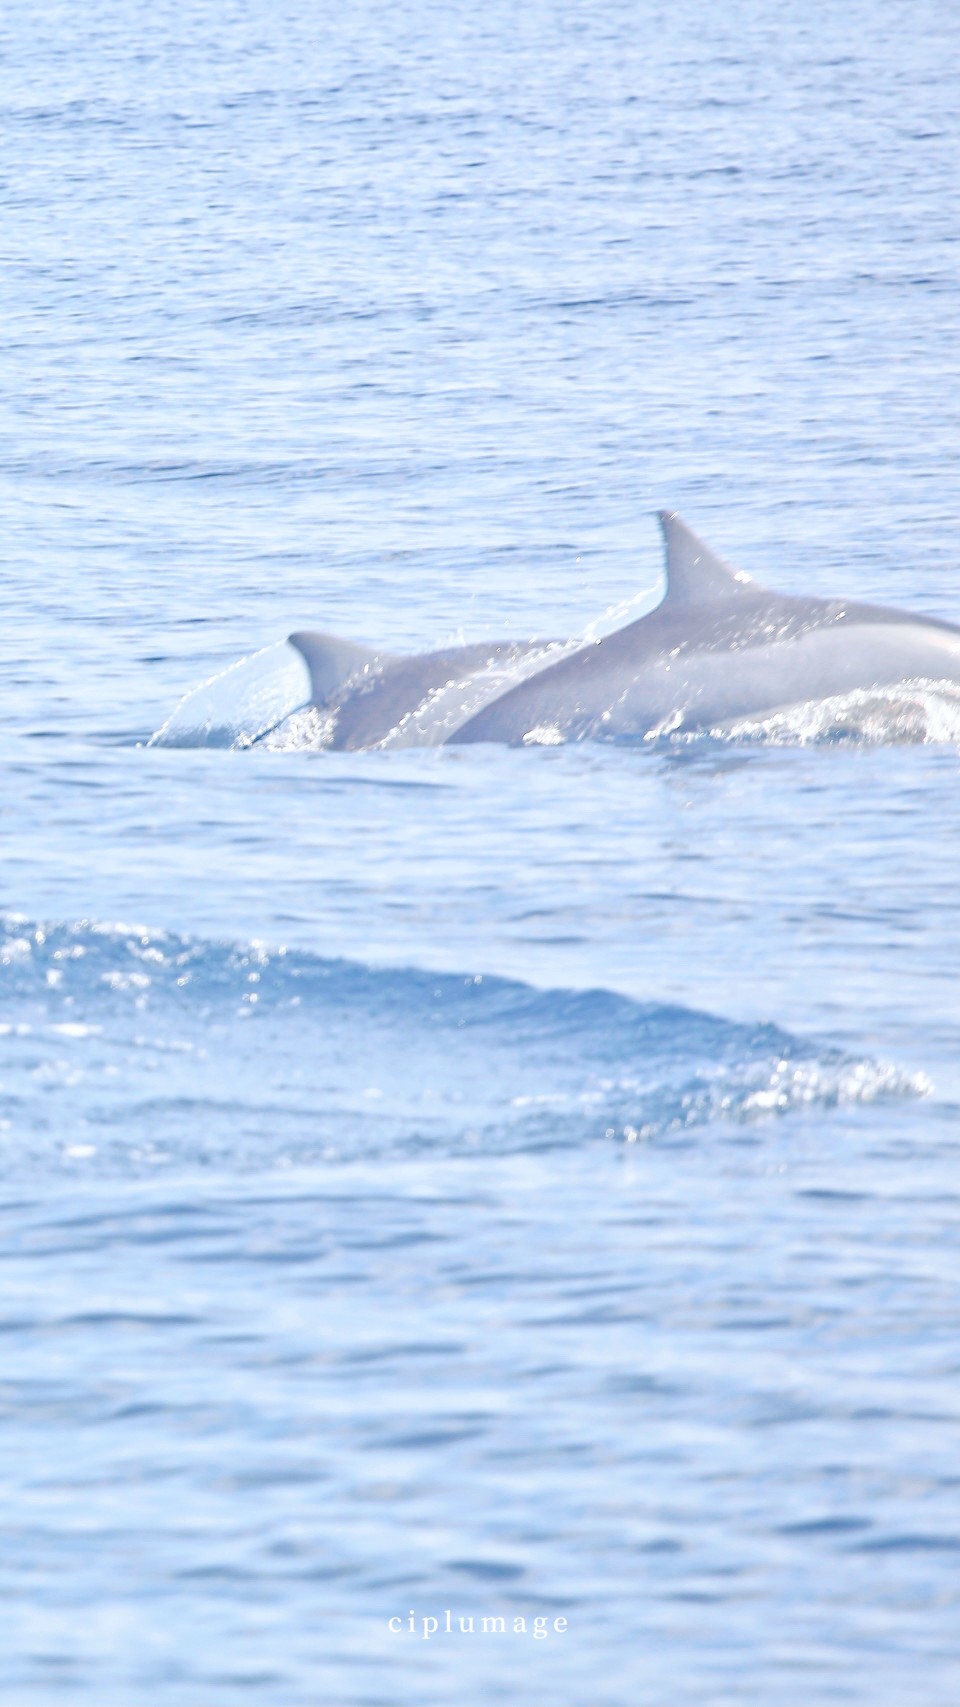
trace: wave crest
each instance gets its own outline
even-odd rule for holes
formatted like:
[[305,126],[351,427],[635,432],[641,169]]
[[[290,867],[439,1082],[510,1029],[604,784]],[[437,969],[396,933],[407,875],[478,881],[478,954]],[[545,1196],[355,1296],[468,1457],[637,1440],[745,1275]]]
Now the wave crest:
[[425,1148],[446,1153],[526,1151],[598,1141],[672,1141],[728,1127],[753,1127],[799,1111],[925,1094],[925,1078],[768,1025],[748,1025],[685,1007],[640,1002],[603,990],[541,990],[514,980],[401,968],[379,968],[258,943],[228,945],[91,920],[48,928],[9,917],[0,922],[0,1031],[3,1071],[0,1105],[8,1161],[49,1151],[127,1166],[176,1159],[196,1165],[217,1158],[257,1168]]

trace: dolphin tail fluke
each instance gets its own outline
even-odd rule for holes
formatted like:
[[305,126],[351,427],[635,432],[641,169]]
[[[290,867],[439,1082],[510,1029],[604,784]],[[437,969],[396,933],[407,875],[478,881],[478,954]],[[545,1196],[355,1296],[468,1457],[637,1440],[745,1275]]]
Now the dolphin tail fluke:
[[326,704],[349,681],[365,673],[372,674],[375,666],[383,662],[387,655],[322,633],[300,631],[289,636],[289,642],[303,657],[310,672],[313,703],[319,706]]

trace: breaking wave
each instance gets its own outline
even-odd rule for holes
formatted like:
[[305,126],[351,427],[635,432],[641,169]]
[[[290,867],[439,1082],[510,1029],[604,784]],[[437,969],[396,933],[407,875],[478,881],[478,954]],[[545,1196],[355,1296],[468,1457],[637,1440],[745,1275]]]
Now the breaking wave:
[[9,916],[0,923],[0,1137],[8,1167],[55,1156],[68,1165],[150,1168],[177,1160],[200,1166],[218,1159],[257,1168],[427,1148],[447,1153],[518,1151],[588,1143],[674,1141],[720,1127],[755,1127],[800,1110],[924,1094],[926,1079],[766,1025],[745,1025],[684,1007],[640,1002],[602,990],[542,990],[508,979],[372,967],[257,943],[229,946],[116,924],[77,923],[46,928]]

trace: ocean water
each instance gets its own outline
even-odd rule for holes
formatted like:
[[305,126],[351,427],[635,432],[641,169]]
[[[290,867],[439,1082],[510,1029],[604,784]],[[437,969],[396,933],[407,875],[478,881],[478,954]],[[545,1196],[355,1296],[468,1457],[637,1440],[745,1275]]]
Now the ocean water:
[[910,701],[894,722],[835,708],[721,741],[330,753],[311,745],[303,671],[284,636],[306,626],[402,651],[486,638],[597,633],[655,604],[663,581],[655,509],[674,507],[726,557],[774,587],[888,602],[960,622],[955,9],[930,3],[530,4],[263,5],[39,0],[0,19],[3,268],[0,272],[0,1161],[0,1697],[12,1707],[471,1707],[515,1700],[552,1707],[951,1707],[960,1697],[960,723],[949,699]]

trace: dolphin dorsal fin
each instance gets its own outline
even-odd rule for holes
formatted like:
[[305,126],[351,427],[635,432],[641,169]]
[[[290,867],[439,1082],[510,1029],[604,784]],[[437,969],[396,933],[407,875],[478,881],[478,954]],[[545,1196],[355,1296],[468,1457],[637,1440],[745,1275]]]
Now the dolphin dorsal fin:
[[364,672],[373,673],[374,667],[383,663],[389,655],[321,633],[302,631],[289,635],[289,641],[303,657],[309,669],[313,702],[318,705],[325,705],[345,683]]
[[663,603],[677,607],[717,603],[736,597],[745,589],[755,585],[749,576],[725,563],[685,524],[676,512],[659,511],[659,519],[665,540],[667,589]]

